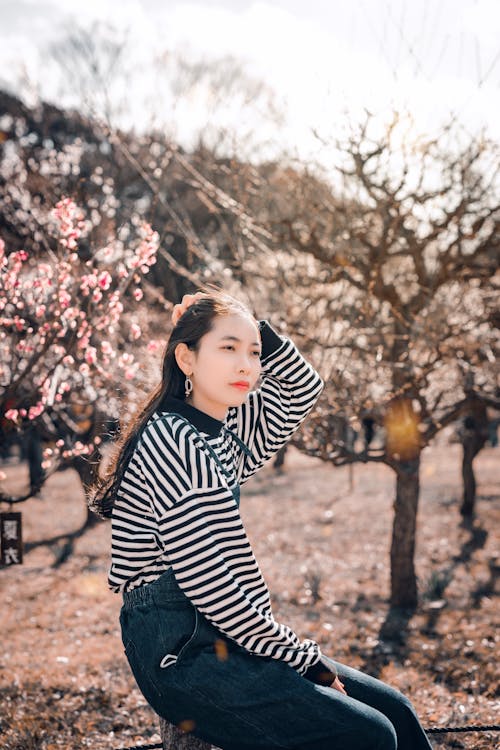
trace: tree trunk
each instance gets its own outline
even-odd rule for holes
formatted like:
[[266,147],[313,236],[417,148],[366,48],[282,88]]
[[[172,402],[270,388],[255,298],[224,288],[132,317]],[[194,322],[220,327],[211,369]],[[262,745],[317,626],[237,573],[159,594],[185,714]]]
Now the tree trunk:
[[468,410],[464,418],[461,430],[461,439],[463,448],[462,463],[463,491],[463,498],[460,512],[465,517],[470,518],[474,515],[476,494],[476,483],[473,466],[473,460],[485,445],[488,435],[488,423],[486,406],[473,394],[469,398]]
[[399,608],[414,608],[417,603],[417,587],[414,563],[416,532],[416,524],[419,494],[419,474],[420,456],[411,460],[399,463],[397,470],[396,495],[394,507],[395,512],[394,517],[391,550],[391,606]]
[[23,436],[23,444],[25,455],[29,465],[30,489],[35,495],[42,487],[45,480],[45,472],[42,467],[43,459],[43,448],[40,434],[37,429],[36,425],[32,425]]
[[284,465],[286,452],[288,446],[286,445],[279,449],[274,460],[273,464],[273,468],[277,470],[281,471]]
[[476,489],[476,483],[473,466],[473,462],[476,452],[470,444],[464,443],[463,447],[462,466],[463,488],[463,499],[460,511],[463,516],[468,517],[472,517],[475,509]]
[[160,732],[164,750],[211,750],[212,745],[203,741],[188,733],[182,731],[162,718],[160,718]]

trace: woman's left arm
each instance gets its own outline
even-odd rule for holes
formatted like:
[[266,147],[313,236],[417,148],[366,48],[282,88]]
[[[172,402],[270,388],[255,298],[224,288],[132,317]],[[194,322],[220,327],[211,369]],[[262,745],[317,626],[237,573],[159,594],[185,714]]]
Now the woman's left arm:
[[259,321],[262,343],[262,382],[258,389],[251,392],[243,405],[229,410],[226,422],[227,426],[236,433],[252,452],[252,456],[243,455],[238,466],[238,481],[243,483],[268,460],[286,443],[312,409],[324,386],[323,380],[311,364],[306,361],[293,342],[287,337],[279,335],[267,321]]

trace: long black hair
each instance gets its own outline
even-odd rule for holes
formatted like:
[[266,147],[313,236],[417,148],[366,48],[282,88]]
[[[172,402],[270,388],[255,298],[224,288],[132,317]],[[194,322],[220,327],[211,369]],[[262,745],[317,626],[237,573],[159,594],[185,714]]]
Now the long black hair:
[[216,317],[238,313],[254,317],[246,305],[220,289],[208,287],[199,289],[209,296],[198,299],[185,311],[174,327],[167,342],[163,359],[161,381],[153,391],[139,407],[128,423],[120,426],[119,437],[115,444],[104,476],[99,478],[90,489],[88,502],[90,509],[102,518],[111,517],[117,491],[144,427],[166,396],[173,396],[180,399],[185,399],[185,375],[179,367],[175,357],[175,350],[178,344],[185,343],[189,349],[197,352],[203,336],[211,331]]

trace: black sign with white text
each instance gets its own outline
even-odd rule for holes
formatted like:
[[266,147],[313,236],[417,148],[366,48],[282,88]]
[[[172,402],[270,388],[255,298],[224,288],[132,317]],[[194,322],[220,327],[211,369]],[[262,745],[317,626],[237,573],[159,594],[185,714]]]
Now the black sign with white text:
[[18,564],[22,564],[23,558],[22,527],[22,514],[19,512],[6,512],[0,514],[0,531],[1,561],[2,565],[7,566]]

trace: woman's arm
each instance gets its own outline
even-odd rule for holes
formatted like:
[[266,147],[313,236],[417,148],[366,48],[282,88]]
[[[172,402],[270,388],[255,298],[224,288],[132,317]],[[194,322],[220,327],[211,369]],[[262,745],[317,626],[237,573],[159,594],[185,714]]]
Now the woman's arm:
[[259,325],[262,339],[262,381],[259,389],[251,392],[243,405],[229,410],[226,422],[227,426],[239,436],[252,452],[253,457],[242,456],[238,468],[238,478],[241,484],[245,481],[279,450],[289,439],[312,409],[320,394],[324,384],[320,376],[301,354],[295,345],[289,338],[279,335],[267,321],[260,321]]
[[321,661],[322,656],[318,644],[311,640],[301,641],[289,627],[275,621],[271,609],[268,590],[254,556],[231,491],[221,484],[216,465],[211,457],[197,445],[185,424],[172,415],[156,421],[144,430],[139,451],[142,471],[158,523],[159,535],[166,559],[173,569],[177,583],[193,604],[219,630],[251,653],[284,661],[305,677],[321,684],[332,684],[334,677],[329,667]]

